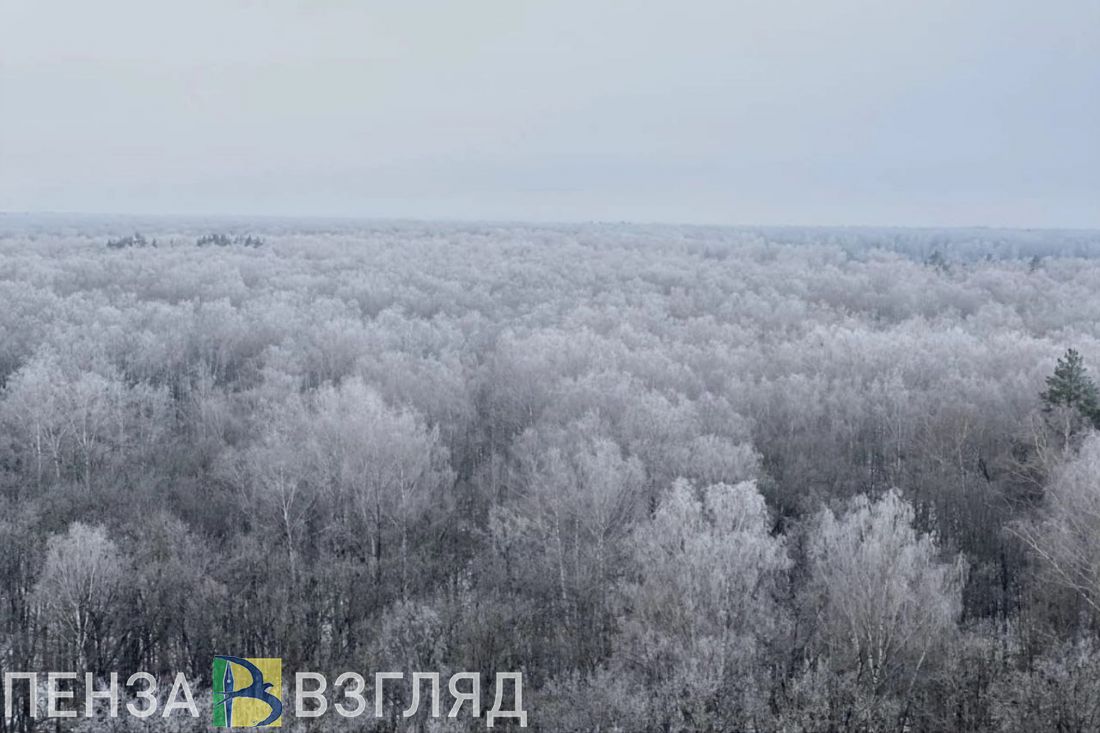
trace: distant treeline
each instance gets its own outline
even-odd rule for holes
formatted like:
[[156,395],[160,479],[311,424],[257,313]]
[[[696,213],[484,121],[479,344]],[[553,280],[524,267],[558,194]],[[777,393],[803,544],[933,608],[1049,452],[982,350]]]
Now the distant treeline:
[[214,233],[199,237],[196,241],[196,246],[240,246],[257,248],[264,245],[264,240],[258,236],[246,235],[237,235],[231,236],[219,233]]
[[157,239],[146,239],[140,232],[135,234],[114,239],[109,239],[107,243],[107,247],[113,249],[121,249],[135,247],[141,248],[148,247],[157,247]]
[[1084,229],[1043,230],[1037,229],[862,227],[734,227],[608,223],[595,222],[551,225],[479,222],[456,224],[428,222],[309,218],[300,219],[219,217],[215,218],[20,214],[0,212],[0,239],[19,237],[49,240],[70,237],[114,237],[119,231],[148,231],[192,237],[208,232],[247,231],[266,239],[285,235],[359,238],[363,239],[456,237],[477,239],[488,237],[539,240],[573,237],[579,241],[618,241],[659,245],[673,243],[713,259],[738,258],[740,251],[760,245],[830,247],[857,261],[875,253],[892,252],[921,263],[935,257],[937,251],[946,262],[1006,261],[1051,258],[1100,258],[1100,231]]
[[[209,246],[225,247],[230,246],[239,246],[257,248],[265,244],[264,239],[258,236],[248,235],[229,235],[222,233],[210,233],[198,237],[195,241],[195,245],[200,247]],[[157,239],[148,239],[139,232],[132,235],[109,239],[106,246],[111,249],[158,247]]]

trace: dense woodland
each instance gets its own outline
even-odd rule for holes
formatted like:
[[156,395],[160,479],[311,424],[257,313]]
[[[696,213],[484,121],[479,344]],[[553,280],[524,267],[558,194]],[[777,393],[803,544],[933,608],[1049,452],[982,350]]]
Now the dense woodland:
[[[0,670],[149,671],[170,680],[177,670],[208,687],[212,655],[281,656],[287,670],[481,672],[522,671],[531,727],[545,731],[903,731],[1094,732],[1100,729],[1100,409],[1093,375],[1100,371],[1100,234],[1084,232],[724,229],[595,225],[562,226],[24,220],[0,221]],[[482,730],[484,720],[401,719],[411,691],[393,685],[384,720],[327,717],[313,727],[326,730]],[[146,729],[146,723],[124,718],[75,722],[81,730]],[[54,730],[20,711],[2,731]]]

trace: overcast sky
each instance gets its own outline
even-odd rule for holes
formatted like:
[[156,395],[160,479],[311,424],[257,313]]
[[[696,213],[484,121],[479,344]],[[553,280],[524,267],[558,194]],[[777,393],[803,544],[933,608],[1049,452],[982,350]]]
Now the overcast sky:
[[0,0],[0,211],[329,215],[421,218],[662,221],[695,223],[1100,226],[1100,0],[251,0]]

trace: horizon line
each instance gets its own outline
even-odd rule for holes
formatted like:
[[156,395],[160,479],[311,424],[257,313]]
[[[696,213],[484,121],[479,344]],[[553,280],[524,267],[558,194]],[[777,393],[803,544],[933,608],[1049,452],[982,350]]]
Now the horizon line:
[[843,224],[691,222],[686,221],[610,219],[561,219],[539,218],[528,219],[508,218],[406,217],[383,216],[366,214],[313,214],[159,212],[155,213],[57,210],[14,210],[0,209],[0,217],[105,218],[168,220],[259,220],[287,222],[330,222],[376,224],[471,225],[555,227],[584,226],[624,226],[744,230],[762,229],[815,230],[859,230],[880,229],[921,231],[944,230],[1034,231],[1100,233],[1100,226],[1051,225],[953,224],[915,224],[859,223]]

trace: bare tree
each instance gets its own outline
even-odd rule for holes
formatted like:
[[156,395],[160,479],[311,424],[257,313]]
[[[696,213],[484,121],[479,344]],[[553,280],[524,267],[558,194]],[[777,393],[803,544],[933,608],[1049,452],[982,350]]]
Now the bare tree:
[[1096,612],[1100,614],[1100,435],[1093,433],[1084,440],[1079,452],[1054,471],[1052,478],[1046,489],[1039,517],[1032,521],[1016,524],[1015,530],[1042,562],[1052,580],[1074,592]]
[[72,660],[78,669],[88,669],[98,673],[104,671],[118,652],[118,639],[115,633],[125,624],[117,604],[127,572],[127,563],[103,527],[74,522],[64,535],[56,535],[48,540],[46,559],[36,590],[37,597],[48,619],[66,638],[78,657]]

